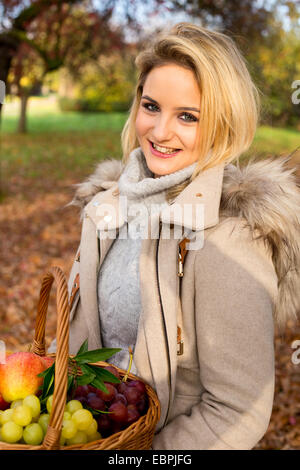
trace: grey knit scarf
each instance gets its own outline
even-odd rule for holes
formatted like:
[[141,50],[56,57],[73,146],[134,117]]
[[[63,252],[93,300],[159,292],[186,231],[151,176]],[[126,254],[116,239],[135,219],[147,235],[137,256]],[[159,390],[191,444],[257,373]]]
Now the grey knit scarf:
[[[101,337],[103,347],[119,347],[123,350],[113,356],[112,362],[121,368],[127,369],[129,358],[128,345],[134,350],[141,310],[141,305],[139,275],[139,257],[141,245],[141,237],[131,237],[129,226],[133,226],[138,220],[140,224],[147,218],[144,211],[128,218],[127,224],[120,228],[118,237],[114,241],[102,264],[98,279],[98,304],[100,319]],[[156,178],[148,169],[144,155],[141,148],[137,148],[130,154],[128,163],[125,167],[118,183],[120,195],[127,198],[128,207],[132,208],[135,203],[141,204],[149,210],[151,204],[167,205],[165,194],[167,189],[186,180],[193,173],[196,163],[174,173]],[[133,362],[132,373],[138,373]],[[124,234],[128,227],[128,233],[125,238]]]

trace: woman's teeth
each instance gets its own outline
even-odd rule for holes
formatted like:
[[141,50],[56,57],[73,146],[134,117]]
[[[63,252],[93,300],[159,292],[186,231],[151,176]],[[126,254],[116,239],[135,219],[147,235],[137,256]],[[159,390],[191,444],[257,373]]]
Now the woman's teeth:
[[161,147],[157,145],[152,142],[152,146],[157,150],[162,153],[170,154],[175,152],[179,150],[180,149],[173,149],[165,147]]

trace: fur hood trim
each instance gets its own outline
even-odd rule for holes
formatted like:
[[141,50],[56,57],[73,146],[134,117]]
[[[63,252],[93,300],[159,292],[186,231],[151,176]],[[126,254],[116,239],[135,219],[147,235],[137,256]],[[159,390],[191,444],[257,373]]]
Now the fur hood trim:
[[296,321],[300,315],[300,192],[297,182],[295,172],[296,168],[287,167],[290,157],[281,157],[272,159],[256,160],[252,159],[242,168],[232,165],[225,166],[220,212],[226,216],[238,216],[245,219],[252,232],[260,233],[257,238],[262,238],[267,246],[271,248],[272,258],[278,279],[278,297],[274,314],[278,326],[281,332],[289,320]]
[[[220,216],[239,217],[245,219],[253,234],[259,234],[257,238],[262,238],[267,246],[271,249],[273,262],[278,278],[278,298],[274,313],[276,322],[281,331],[289,320],[295,321],[300,314],[300,192],[295,173],[297,167],[289,167],[290,156],[286,157],[277,157],[260,160],[252,159],[244,166],[230,164],[225,166],[220,207]],[[83,210],[84,206],[100,191],[108,189],[118,181],[124,168],[122,161],[115,159],[108,159],[98,164],[93,174],[86,179],[83,183],[75,185],[77,189],[74,198],[68,205],[77,205]]]
[[74,205],[80,207],[81,212],[87,203],[88,204],[95,194],[101,191],[109,189],[114,183],[118,181],[120,177],[124,167],[124,165],[121,160],[110,158],[111,159],[106,159],[97,164],[94,172],[82,183],[77,184],[73,185],[77,189],[73,199],[67,206]]

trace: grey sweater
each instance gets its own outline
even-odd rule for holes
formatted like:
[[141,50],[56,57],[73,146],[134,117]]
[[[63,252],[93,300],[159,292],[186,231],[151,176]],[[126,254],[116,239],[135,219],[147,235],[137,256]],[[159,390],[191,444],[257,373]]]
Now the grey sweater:
[[[98,305],[100,320],[102,347],[122,348],[123,349],[112,357],[112,363],[123,369],[127,369],[129,362],[129,354],[128,349],[130,345],[133,351],[135,346],[141,309],[139,274],[139,258],[142,239],[145,235],[144,229],[151,213],[156,215],[167,204],[165,196],[167,189],[184,181],[192,175],[196,163],[170,174],[156,178],[147,167],[144,155],[140,147],[131,152],[129,159],[118,182],[120,196],[126,197],[127,212],[124,205],[123,213],[126,223],[120,228],[118,236],[114,241],[103,262],[98,277]],[[131,372],[138,375],[138,372],[133,361]]]

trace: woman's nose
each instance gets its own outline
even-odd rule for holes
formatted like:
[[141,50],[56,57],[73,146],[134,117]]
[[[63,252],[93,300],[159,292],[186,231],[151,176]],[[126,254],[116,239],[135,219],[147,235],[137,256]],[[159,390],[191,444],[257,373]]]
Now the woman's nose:
[[154,126],[153,133],[153,137],[157,143],[161,143],[166,142],[171,140],[174,132],[173,131],[171,122],[168,119],[159,117],[156,121]]

